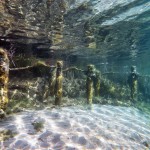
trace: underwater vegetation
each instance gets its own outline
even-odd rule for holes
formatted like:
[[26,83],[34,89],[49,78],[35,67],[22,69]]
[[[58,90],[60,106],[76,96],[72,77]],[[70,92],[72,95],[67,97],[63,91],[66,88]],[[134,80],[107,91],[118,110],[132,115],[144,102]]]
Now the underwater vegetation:
[[16,136],[18,134],[14,132],[12,132],[12,131],[8,129],[9,130],[6,130],[0,131],[0,142],[3,141],[5,141],[9,139],[10,138],[12,138]]
[[44,127],[44,121],[39,119],[37,119],[33,121],[32,124],[34,128],[37,132],[42,130]]
[[[94,71],[90,72],[85,68],[85,71],[79,68],[75,67],[71,67],[63,70],[61,61],[57,61],[56,66],[49,66],[43,61],[38,61],[31,66],[13,69],[13,67],[10,71],[10,81],[8,94],[10,99],[8,105],[8,109],[5,111],[9,114],[12,113],[19,112],[27,108],[34,108],[38,109],[43,108],[47,106],[52,106],[57,104],[66,105],[76,105],[80,104],[82,105],[87,103],[87,98],[90,99],[89,103],[107,104],[127,106],[133,106],[140,107],[140,102],[142,102],[143,96],[139,90],[137,97],[138,104],[130,98],[130,88],[126,85],[120,84],[112,81],[104,76],[106,75],[101,75],[100,71],[96,70],[93,65],[88,65],[93,67]],[[90,93],[91,88],[93,93],[91,95]],[[88,81],[89,86],[90,87],[86,86]],[[89,92],[89,96],[85,94]],[[90,77],[92,80],[87,79]],[[19,80],[17,76],[20,76]],[[62,75],[63,72],[63,77]]]
[[[80,104],[82,105],[87,103],[92,104],[92,103],[105,104],[119,105],[126,106],[134,106],[141,109],[143,104],[142,100],[143,100],[145,95],[143,95],[141,86],[141,82],[140,77],[138,83],[140,86],[138,89],[137,97],[137,101],[132,100],[130,94],[131,92],[128,84],[125,84],[128,77],[126,73],[126,79],[121,77],[116,74],[108,75],[102,74],[93,64],[87,65],[84,70],[79,68],[75,66],[66,68],[63,67],[63,61],[56,61],[56,65],[49,66],[46,62],[42,60],[34,59],[31,65],[27,65],[29,62],[25,61],[23,66],[27,67],[10,68],[9,79],[9,86],[8,83],[8,75],[5,81],[5,87],[8,87],[8,96],[7,100],[9,99],[8,107],[5,107],[7,114],[19,112],[25,109],[30,108],[34,108],[38,109],[46,107],[47,105],[53,107],[53,105],[76,105]],[[1,103],[1,107],[4,117],[5,113],[2,108],[3,107],[2,98]],[[148,109],[142,109],[148,111],[150,108],[146,107]],[[122,82],[117,82],[116,83],[116,79]],[[6,72],[5,77],[9,74]],[[113,81],[113,77],[117,78]],[[144,106],[149,106],[148,104]]]

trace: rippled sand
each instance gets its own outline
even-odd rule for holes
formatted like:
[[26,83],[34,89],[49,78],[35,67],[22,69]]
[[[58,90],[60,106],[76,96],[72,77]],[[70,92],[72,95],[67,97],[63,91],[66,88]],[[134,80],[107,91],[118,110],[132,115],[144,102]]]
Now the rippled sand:
[[[1,150],[86,150],[90,149],[95,150],[130,150],[143,150],[147,149],[150,145],[150,116],[147,115],[134,108],[104,105],[93,105],[92,109],[88,109],[80,106],[76,107],[64,107],[60,109],[55,108],[50,110],[47,109],[38,111],[26,111],[9,117],[5,120],[0,122],[0,131],[8,129],[18,134],[14,137],[9,139],[1,142],[0,147]],[[33,122],[42,122],[44,126],[39,132],[34,129]]]

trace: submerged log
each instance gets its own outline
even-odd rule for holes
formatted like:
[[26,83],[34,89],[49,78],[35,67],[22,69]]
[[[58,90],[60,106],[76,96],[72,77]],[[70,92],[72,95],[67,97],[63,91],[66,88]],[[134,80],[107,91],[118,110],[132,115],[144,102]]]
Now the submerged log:
[[13,76],[18,77],[18,76],[20,77],[24,77],[22,78],[28,77],[26,78],[33,77],[39,77],[48,76],[50,68],[50,66],[46,65],[45,62],[39,61],[38,62],[31,66],[22,67],[16,68],[12,68],[8,69],[10,70],[10,77],[15,77]]

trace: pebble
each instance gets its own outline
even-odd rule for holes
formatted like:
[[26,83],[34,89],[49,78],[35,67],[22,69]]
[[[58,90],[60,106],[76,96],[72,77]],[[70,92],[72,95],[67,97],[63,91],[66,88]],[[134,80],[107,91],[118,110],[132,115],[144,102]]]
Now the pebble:
[[41,134],[38,139],[44,140],[45,139],[49,136],[50,136],[54,133],[48,130],[47,130]]
[[24,140],[19,140],[14,144],[14,148],[19,149],[23,149],[23,150],[31,148],[30,147],[30,146],[28,142]]
[[79,137],[78,139],[78,143],[82,145],[86,145],[87,141],[85,138],[86,137],[81,136],[83,137]]

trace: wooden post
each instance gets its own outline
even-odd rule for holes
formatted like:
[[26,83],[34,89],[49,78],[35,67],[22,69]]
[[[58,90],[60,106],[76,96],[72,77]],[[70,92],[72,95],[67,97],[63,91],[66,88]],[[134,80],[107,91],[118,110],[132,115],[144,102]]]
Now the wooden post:
[[96,75],[94,79],[94,86],[95,96],[99,96],[100,94],[100,72],[96,70],[95,73]]
[[87,104],[92,104],[93,94],[94,90],[93,83],[93,77],[95,76],[93,71],[94,67],[94,65],[91,65],[91,64],[87,66],[87,70],[86,75],[87,75],[86,86],[87,100]]
[[8,88],[8,80],[9,76],[8,78],[9,72],[9,60],[7,54],[7,52],[2,48],[0,48],[0,109],[4,110],[3,111],[7,108],[8,100],[8,94],[7,96]]
[[136,66],[131,66],[131,71],[128,77],[128,83],[130,87],[131,93],[131,99],[135,101],[136,101],[137,97],[137,93],[138,81],[138,77],[139,75],[136,71]]
[[50,95],[50,96],[54,96],[55,95],[55,91],[56,77],[56,66],[51,66],[50,68],[49,81],[49,87],[50,93],[49,91]]
[[56,68],[57,66],[56,71],[56,77],[55,92],[55,105],[60,105],[61,104],[62,96],[62,86],[63,74],[62,73],[63,61],[57,61]]

